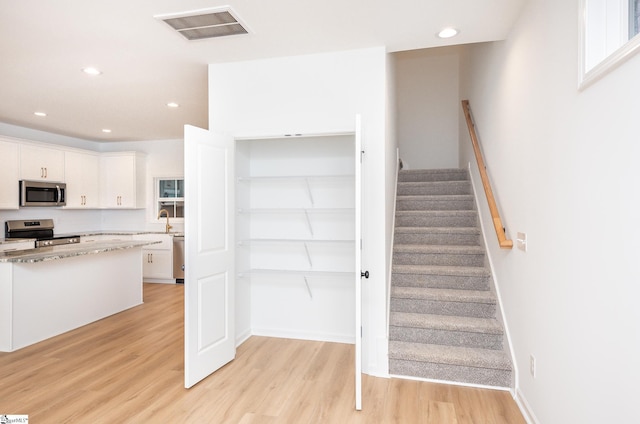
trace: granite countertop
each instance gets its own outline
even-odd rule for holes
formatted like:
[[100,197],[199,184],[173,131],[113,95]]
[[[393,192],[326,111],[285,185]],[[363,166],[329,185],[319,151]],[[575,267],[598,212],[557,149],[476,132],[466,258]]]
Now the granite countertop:
[[[176,237],[184,237],[184,232],[172,232],[168,233],[164,232],[142,231],[120,231],[106,230],[104,231],[82,231],[71,233],[55,234],[56,237],[74,236],[87,237],[101,235],[128,235],[133,236],[137,235],[154,234],[162,235],[167,234]],[[35,242],[36,238],[13,238],[15,239],[0,238],[0,245],[4,245],[13,243],[28,242]]]
[[123,231],[105,230],[103,231],[83,231],[74,233],[64,234],[60,234],[60,236],[71,235],[78,235],[82,237],[94,236],[99,235],[137,235],[154,234],[163,235],[180,236],[184,236],[184,232],[173,232],[167,233],[163,231],[153,232],[155,231]]
[[160,241],[144,240],[122,240],[118,241],[100,241],[89,243],[81,243],[37,248],[31,249],[0,252],[0,263],[32,263],[48,261],[112,251],[121,250],[145,246],[160,243]]

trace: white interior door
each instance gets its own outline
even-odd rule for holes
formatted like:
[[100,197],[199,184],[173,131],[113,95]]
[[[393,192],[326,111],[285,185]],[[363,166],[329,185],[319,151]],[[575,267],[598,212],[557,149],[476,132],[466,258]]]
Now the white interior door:
[[196,127],[185,126],[185,280],[185,387],[189,388],[235,358],[234,302],[234,138],[218,135]]
[[362,410],[362,306],[361,287],[362,259],[362,233],[361,229],[362,219],[362,201],[361,197],[362,189],[362,180],[361,176],[363,155],[361,133],[361,118],[358,114],[356,117],[355,140],[355,247],[355,342],[355,406],[356,410]]

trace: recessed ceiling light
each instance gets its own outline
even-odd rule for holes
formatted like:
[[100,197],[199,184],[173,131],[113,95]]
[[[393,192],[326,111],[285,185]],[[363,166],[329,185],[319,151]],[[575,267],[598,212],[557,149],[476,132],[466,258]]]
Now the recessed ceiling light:
[[170,108],[175,108],[179,107],[179,104],[174,102],[170,102],[165,105]]
[[110,133],[113,131],[110,129],[102,129],[102,132],[105,133]]
[[86,67],[82,69],[83,72],[89,75],[99,75],[103,73],[99,70],[93,67]]
[[438,37],[443,38],[450,38],[456,36],[459,32],[458,30],[454,28],[449,27],[443,29],[438,33]]
[[34,112],[34,115],[41,117],[45,117],[48,115],[44,112],[41,112],[37,111],[39,112]]

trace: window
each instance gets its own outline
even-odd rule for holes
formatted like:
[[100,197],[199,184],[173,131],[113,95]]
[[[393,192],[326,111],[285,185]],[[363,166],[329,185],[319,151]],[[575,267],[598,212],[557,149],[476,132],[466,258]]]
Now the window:
[[580,88],[584,88],[589,84],[609,72],[640,49],[640,0],[581,0],[581,11],[582,15],[581,26]]
[[183,178],[156,178],[156,198],[157,212],[163,209],[167,210],[170,218],[184,218],[184,182]]

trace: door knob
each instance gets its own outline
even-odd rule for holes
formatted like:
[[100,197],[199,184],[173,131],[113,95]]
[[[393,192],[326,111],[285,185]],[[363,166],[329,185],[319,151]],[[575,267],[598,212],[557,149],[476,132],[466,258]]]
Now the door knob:
[[368,270],[363,272],[361,270],[361,278],[363,278],[363,277],[367,279],[369,278],[369,272]]

